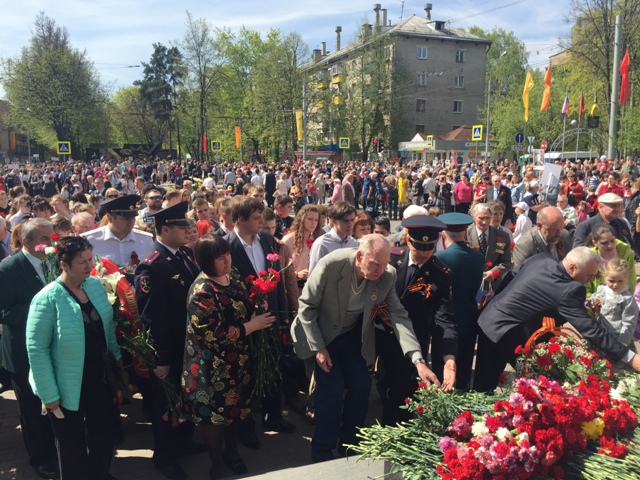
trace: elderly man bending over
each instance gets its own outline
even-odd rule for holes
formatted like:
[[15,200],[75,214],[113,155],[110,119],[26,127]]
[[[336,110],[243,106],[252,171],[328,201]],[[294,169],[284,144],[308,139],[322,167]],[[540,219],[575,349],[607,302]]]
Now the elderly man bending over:
[[[315,377],[317,384],[315,392],[315,408],[316,428],[312,443],[312,459],[316,462],[331,460],[337,443],[339,453],[344,452],[344,444],[357,444],[356,429],[363,426],[367,413],[371,381],[367,368],[375,361],[375,337],[373,319],[382,308],[387,311],[403,351],[415,363],[418,375],[427,383],[438,383],[437,377],[426,365],[411,323],[395,292],[396,272],[390,264],[390,247],[385,238],[377,234],[370,234],[361,239],[359,248],[339,249],[322,258],[311,273],[300,298],[298,315],[291,326],[296,354],[304,359],[316,356]],[[343,401],[343,393],[346,388],[347,394]]]

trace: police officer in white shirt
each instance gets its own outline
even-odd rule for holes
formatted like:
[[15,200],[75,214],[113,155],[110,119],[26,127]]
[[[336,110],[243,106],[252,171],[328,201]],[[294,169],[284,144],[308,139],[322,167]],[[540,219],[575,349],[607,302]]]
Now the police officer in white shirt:
[[122,266],[128,265],[135,266],[152,250],[154,241],[152,234],[142,231],[134,230],[135,220],[138,213],[138,204],[141,198],[137,195],[127,195],[102,202],[101,207],[105,210],[109,223],[105,226],[87,232],[81,235],[88,239],[94,248],[93,252],[101,258],[106,258]]

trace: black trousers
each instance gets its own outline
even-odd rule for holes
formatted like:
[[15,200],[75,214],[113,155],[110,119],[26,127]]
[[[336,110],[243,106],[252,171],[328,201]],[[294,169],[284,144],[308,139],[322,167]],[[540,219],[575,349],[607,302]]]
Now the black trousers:
[[477,335],[458,336],[458,348],[456,358],[456,389],[467,391],[471,390],[471,380],[473,360],[474,357]]
[[51,423],[47,416],[42,414],[42,402],[33,392],[28,380],[28,374],[20,374],[10,373],[11,381],[19,407],[19,416],[23,440],[30,459],[29,463],[33,466],[38,466],[46,463],[57,464],[57,457],[54,434]]
[[[175,462],[177,453],[187,444],[191,442],[194,430],[194,424],[189,421],[181,423],[177,426],[172,426],[171,421],[162,420],[162,416],[167,412],[168,407],[165,392],[161,385],[161,381],[151,373],[149,381],[149,401],[152,417],[152,421],[154,441],[154,450],[153,459],[157,464],[166,465]],[[180,379],[179,375],[174,375],[173,379],[180,389]],[[173,369],[173,365],[169,374],[170,376]]]
[[412,418],[412,414],[406,410],[400,408],[404,403],[405,398],[412,396],[417,387],[417,379],[418,375],[415,367],[409,358],[404,355],[395,334],[391,331],[375,328],[376,342],[376,351],[383,366],[384,370],[383,376],[380,380],[382,385],[381,393],[383,409],[381,423],[392,426],[401,421],[407,421]]
[[82,385],[79,409],[75,412],[61,407],[64,418],[58,419],[52,412],[48,413],[55,435],[61,476],[62,480],[85,480],[89,478],[98,480],[107,478],[113,454],[113,398],[108,386],[99,380],[89,381]]
[[517,356],[514,351],[518,345],[525,345],[531,333],[525,330],[521,325],[510,330],[496,343],[489,339],[481,329],[479,335],[473,389],[479,392],[493,392],[499,383],[499,377],[503,372],[508,362],[515,368]]

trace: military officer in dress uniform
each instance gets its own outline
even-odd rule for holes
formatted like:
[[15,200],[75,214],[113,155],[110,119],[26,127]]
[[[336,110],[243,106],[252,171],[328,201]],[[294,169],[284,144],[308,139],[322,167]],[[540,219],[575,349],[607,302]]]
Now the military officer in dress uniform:
[[183,422],[177,428],[161,418],[167,409],[166,398],[158,381],[170,377],[179,388],[181,381],[186,325],[188,290],[200,271],[195,261],[192,250],[186,247],[189,222],[185,217],[189,203],[185,201],[153,213],[157,237],[152,250],[135,269],[135,293],[141,319],[146,330],[150,332],[151,339],[156,350],[157,366],[150,378],[147,394],[151,409],[154,438],[154,449],[153,462],[166,478],[183,479],[187,476],[175,459],[178,454],[199,453],[205,451],[204,446],[192,443],[193,426],[192,422]]
[[485,264],[483,255],[468,246],[466,242],[466,229],[474,220],[470,215],[459,213],[446,213],[437,218],[448,226],[443,233],[444,239],[444,249],[436,253],[435,257],[444,262],[451,270],[452,302],[458,337],[458,349],[456,357],[456,389],[468,391],[470,386],[473,359],[478,332],[477,322],[479,313],[476,298],[476,294],[481,285]]
[[[447,227],[435,218],[425,215],[415,215],[403,220],[402,225],[406,230],[407,247],[392,247],[390,264],[397,269],[396,293],[407,311],[423,353],[427,353],[432,339],[432,369],[442,383],[444,390],[452,389],[455,382],[455,357],[457,349],[457,335],[451,300],[451,270],[433,255],[439,233]],[[385,372],[383,396],[383,407],[382,424],[391,425],[410,418],[410,412],[398,408],[404,404],[404,399],[411,396],[417,387],[415,367],[408,358],[404,356],[394,332],[390,327],[384,311],[380,311],[377,328],[376,347]],[[415,362],[425,361],[420,359]]]
[[109,223],[105,226],[81,234],[94,246],[94,253],[101,258],[106,258],[121,266],[128,265],[134,267],[154,248],[153,237],[150,233],[134,230],[135,221],[138,214],[138,204],[141,198],[137,195],[127,195],[114,199],[107,200],[101,203],[101,207],[106,213]]

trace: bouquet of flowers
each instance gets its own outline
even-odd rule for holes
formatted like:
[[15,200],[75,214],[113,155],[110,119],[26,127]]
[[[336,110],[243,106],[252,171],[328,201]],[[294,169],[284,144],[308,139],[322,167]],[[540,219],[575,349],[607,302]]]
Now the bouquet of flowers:
[[[192,410],[191,405],[185,393],[181,387],[170,375],[159,381],[165,395],[167,403],[167,410],[162,416],[163,420],[171,423],[174,427],[182,423],[191,419]],[[156,351],[151,340],[149,332],[140,331],[135,335],[130,335],[124,334],[122,340],[121,347],[135,358],[146,371],[153,370],[157,367]]]
[[59,240],[59,236],[55,233],[50,235],[51,243],[50,245],[42,244],[35,245],[35,252],[44,252],[45,258],[42,263],[43,272],[45,277],[46,283],[50,283],[56,280],[56,278],[61,274],[61,270],[57,256],[57,241]]
[[518,373],[528,376],[544,375],[548,378],[563,382],[567,381],[573,383],[577,382],[588,375],[594,375],[600,379],[609,379],[613,377],[611,370],[611,363],[597,354],[594,350],[590,348],[585,340],[572,337],[552,337],[549,341],[532,346],[527,350],[521,346],[517,347],[515,353],[519,355],[517,369]]
[[[250,348],[254,361],[255,381],[252,394],[261,397],[276,386],[281,377],[279,366],[280,345],[279,338],[273,328],[266,328],[255,332],[249,336]],[[267,313],[268,308],[264,308],[269,293],[275,291],[280,280],[280,274],[293,263],[292,259],[280,272],[274,268],[269,268],[265,271],[258,272],[257,276],[249,275],[244,281],[249,287],[250,297],[257,306],[257,314]],[[276,253],[267,254],[267,260],[275,267],[276,263],[280,262],[280,255]]]

